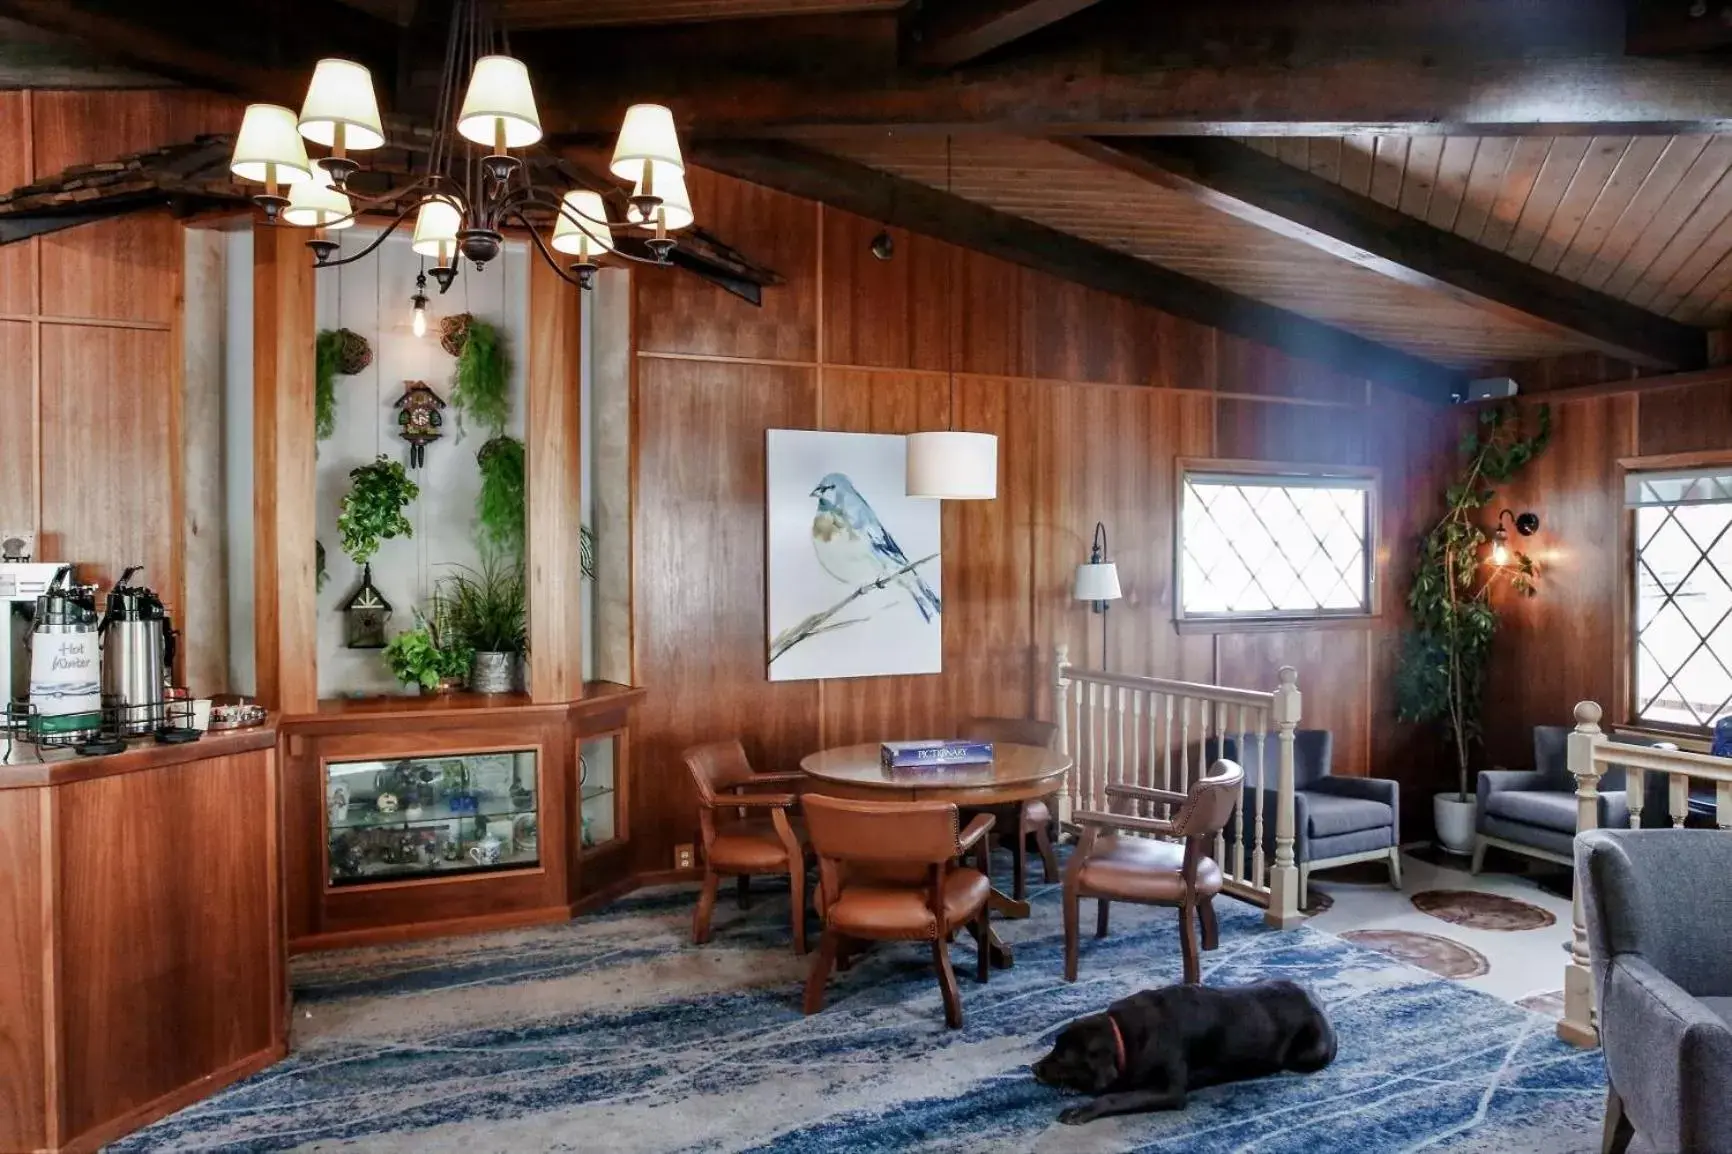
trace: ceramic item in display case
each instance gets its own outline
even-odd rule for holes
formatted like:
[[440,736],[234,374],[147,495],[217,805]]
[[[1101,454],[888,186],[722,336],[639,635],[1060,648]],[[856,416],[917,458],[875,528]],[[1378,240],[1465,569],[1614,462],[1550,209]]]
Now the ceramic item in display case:
[[502,845],[497,837],[489,835],[472,846],[468,852],[470,859],[478,865],[489,866],[498,864],[500,860]]

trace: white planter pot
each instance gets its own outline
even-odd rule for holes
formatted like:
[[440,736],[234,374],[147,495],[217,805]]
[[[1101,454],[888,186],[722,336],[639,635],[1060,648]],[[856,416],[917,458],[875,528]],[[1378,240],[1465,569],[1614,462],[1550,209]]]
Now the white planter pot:
[[1440,846],[1447,852],[1465,856],[1472,852],[1475,837],[1476,799],[1471,793],[1466,800],[1460,800],[1455,792],[1446,792],[1434,796],[1434,821]]

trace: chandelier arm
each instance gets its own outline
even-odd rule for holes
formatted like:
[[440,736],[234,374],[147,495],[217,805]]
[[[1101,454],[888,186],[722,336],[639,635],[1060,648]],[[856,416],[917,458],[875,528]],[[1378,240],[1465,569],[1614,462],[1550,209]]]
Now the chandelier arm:
[[[364,213],[378,209],[381,205],[392,204],[427,187],[438,194],[438,176],[425,176],[400,189],[391,190],[376,197],[359,199],[359,203],[355,204],[356,198],[351,198],[352,208],[348,214],[324,223],[321,228],[341,227],[344,223],[358,221]],[[404,216],[418,209],[424,198],[419,198],[409,208],[402,210]],[[306,227],[288,224],[280,220],[274,223],[276,227]]]
[[361,260],[375,251],[389,238],[419,206],[415,205],[401,211],[393,221],[381,231],[379,235],[366,246],[354,254],[338,259],[330,259],[316,263],[315,268],[327,268],[340,267]]
[[[545,259],[564,275],[563,270],[559,270],[558,261],[546,244],[539,232],[517,209],[512,214],[516,220],[529,234]],[[658,267],[670,267],[671,261],[636,255],[615,247],[607,251],[607,256],[621,258],[626,261]],[[575,284],[579,283],[566,275],[565,279]]]
[[533,240],[536,248],[545,262],[561,279],[572,285],[580,288],[584,287],[581,281],[566,272],[553,252],[539,234],[519,212],[514,211],[513,215],[529,234]]

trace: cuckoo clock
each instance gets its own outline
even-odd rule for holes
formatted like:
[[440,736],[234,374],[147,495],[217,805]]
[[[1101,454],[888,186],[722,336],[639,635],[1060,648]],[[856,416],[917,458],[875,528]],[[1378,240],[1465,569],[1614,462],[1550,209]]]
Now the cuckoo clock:
[[443,414],[446,404],[424,381],[407,381],[403,395],[395,402],[400,437],[410,444],[410,466],[417,468],[425,464],[425,447],[442,436]]
[[346,621],[346,647],[356,649],[381,649],[386,645],[385,628],[393,608],[371,581],[370,565],[363,567],[363,579],[361,585],[342,607]]

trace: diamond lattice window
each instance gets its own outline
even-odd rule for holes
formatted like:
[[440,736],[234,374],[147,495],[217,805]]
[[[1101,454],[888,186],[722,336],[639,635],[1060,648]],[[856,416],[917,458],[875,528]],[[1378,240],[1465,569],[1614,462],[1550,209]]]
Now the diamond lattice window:
[[1732,526],[1732,473],[1630,474],[1627,483],[1628,503],[1634,507],[1635,555],[1634,684],[1635,716],[1642,722],[1702,729],[1732,708]]
[[1183,617],[1297,617],[1365,615],[1371,612],[1372,478],[1280,476],[1186,472],[1182,490],[1180,560],[1180,610]]

